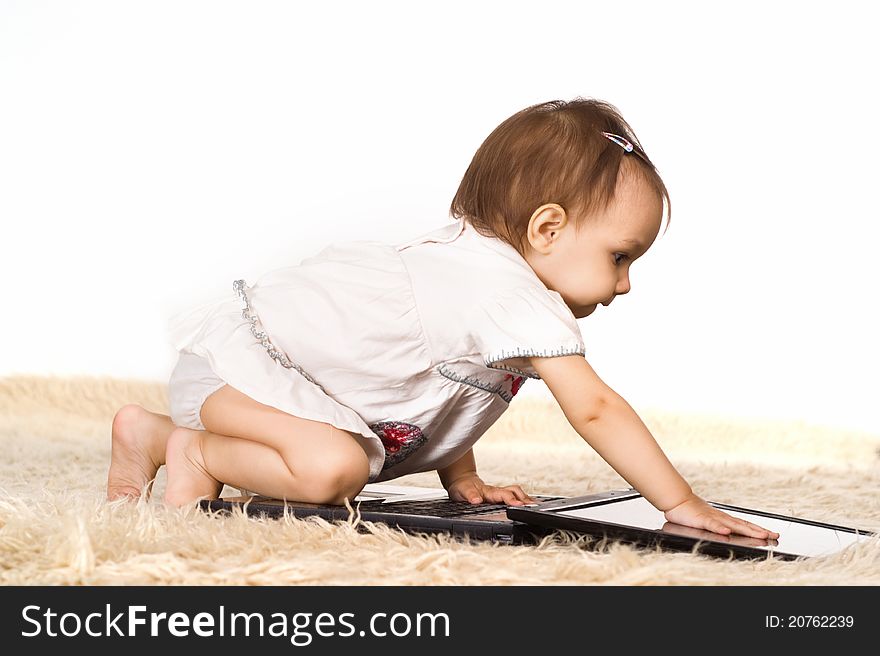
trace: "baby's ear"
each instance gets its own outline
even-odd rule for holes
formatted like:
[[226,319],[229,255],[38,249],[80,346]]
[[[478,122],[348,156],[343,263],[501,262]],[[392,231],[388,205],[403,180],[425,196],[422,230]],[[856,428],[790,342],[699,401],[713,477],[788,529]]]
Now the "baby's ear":
[[531,217],[525,234],[527,247],[529,246],[538,253],[545,254],[552,248],[559,235],[560,230],[569,225],[573,225],[572,219],[558,203],[548,203],[537,208]]

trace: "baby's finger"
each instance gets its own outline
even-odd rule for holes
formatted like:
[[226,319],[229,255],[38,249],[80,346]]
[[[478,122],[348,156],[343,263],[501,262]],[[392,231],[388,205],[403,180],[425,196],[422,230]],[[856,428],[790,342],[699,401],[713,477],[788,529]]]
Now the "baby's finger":
[[503,503],[507,505],[521,505],[524,503],[517,499],[513,491],[506,488],[496,488],[491,489],[487,494],[487,500],[496,503]]
[[751,537],[766,538],[778,538],[779,534],[744,520],[733,518],[733,522],[729,524],[730,528],[737,533]]
[[734,533],[739,535],[743,535],[751,537],[766,538],[770,536],[770,532],[744,520],[729,515],[725,513],[720,513],[720,521]]
[[473,504],[480,504],[483,500],[483,496],[479,489],[476,485],[470,483],[460,487],[456,491],[456,500],[467,501]]
[[512,491],[517,499],[526,503],[535,503],[536,501],[523,491],[519,485],[510,485],[505,489]]
[[748,522],[747,523],[755,530],[762,531],[766,531],[769,535],[770,538],[775,539],[779,537],[779,533]]
[[[516,493],[509,489],[502,489],[502,498],[503,502],[507,505],[519,506],[525,504],[525,501],[519,499]],[[524,493],[520,490],[521,494],[525,497]]]
[[712,517],[707,517],[702,528],[717,533],[724,535],[731,533],[731,529],[720,520]]

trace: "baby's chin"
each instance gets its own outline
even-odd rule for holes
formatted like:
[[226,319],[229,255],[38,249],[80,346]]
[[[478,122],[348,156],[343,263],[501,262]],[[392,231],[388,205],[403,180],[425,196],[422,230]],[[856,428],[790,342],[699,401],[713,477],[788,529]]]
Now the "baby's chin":
[[577,319],[584,318],[592,314],[597,308],[599,304],[591,304],[593,305],[581,306],[573,309],[573,313]]

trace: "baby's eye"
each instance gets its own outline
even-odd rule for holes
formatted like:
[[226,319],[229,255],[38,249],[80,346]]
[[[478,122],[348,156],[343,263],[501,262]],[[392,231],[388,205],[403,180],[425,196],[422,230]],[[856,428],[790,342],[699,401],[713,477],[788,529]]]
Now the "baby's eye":
[[616,253],[614,257],[615,257],[615,264],[619,264],[623,261],[627,259],[628,257],[626,254],[622,253]]

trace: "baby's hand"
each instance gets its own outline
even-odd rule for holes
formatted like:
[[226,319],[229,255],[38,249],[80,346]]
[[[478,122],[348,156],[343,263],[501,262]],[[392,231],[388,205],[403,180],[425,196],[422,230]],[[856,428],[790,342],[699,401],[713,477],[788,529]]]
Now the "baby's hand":
[[767,530],[747,521],[734,517],[710,505],[698,496],[694,495],[689,499],[664,513],[667,520],[674,523],[695,528],[703,529],[724,535],[732,533],[763,539],[775,539],[779,537],[778,533]]
[[493,503],[503,503],[516,506],[537,502],[526,494],[519,485],[512,485],[504,487],[498,487],[486,484],[477,475],[471,474],[462,477],[452,482],[447,489],[450,499],[460,501],[467,501],[473,504],[484,502]]

